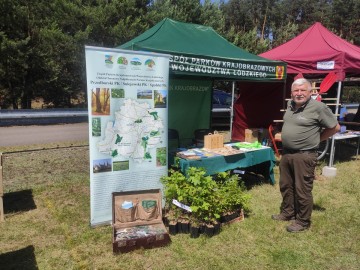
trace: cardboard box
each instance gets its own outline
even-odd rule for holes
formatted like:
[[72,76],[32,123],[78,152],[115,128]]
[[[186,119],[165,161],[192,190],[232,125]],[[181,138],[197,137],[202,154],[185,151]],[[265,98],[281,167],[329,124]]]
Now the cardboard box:
[[231,135],[230,131],[219,131],[220,134],[223,135],[224,141],[224,143],[228,143],[231,142]]
[[135,250],[141,248],[153,248],[168,245],[171,241],[168,232],[165,227],[162,220],[162,208],[161,204],[162,198],[160,189],[155,189],[151,190],[146,190],[126,192],[116,192],[112,193],[113,235],[113,253],[123,253]]
[[253,128],[249,128],[251,129],[245,129],[245,142],[247,142],[251,143],[255,142],[259,140],[259,129]]
[[224,146],[224,136],[216,131],[212,134],[209,134],[204,136],[204,148],[211,149],[219,148],[223,148]]

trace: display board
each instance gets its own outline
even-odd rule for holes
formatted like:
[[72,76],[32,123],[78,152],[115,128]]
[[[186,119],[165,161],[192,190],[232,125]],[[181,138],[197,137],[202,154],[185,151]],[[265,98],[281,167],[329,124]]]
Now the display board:
[[89,124],[90,185],[90,224],[94,226],[112,222],[112,207],[111,202],[112,192],[118,192],[142,190],[161,188],[160,178],[167,173],[168,164],[167,155],[168,104],[169,74],[169,56],[164,54],[149,53],[85,46]]

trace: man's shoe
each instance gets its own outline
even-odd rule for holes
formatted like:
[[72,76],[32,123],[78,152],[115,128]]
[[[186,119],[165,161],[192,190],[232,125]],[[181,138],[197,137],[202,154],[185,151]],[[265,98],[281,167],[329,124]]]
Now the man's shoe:
[[309,229],[309,225],[302,225],[295,222],[291,224],[286,227],[287,231],[290,232],[294,232],[292,233],[299,232]]
[[287,217],[282,214],[275,214],[270,217],[274,220],[281,221],[287,221],[294,220],[296,219],[292,216],[293,217]]

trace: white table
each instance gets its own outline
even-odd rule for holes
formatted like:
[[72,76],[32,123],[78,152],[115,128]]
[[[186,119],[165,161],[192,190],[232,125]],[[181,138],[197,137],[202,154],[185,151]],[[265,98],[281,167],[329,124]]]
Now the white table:
[[[357,142],[356,154],[356,158],[357,160],[359,150],[360,140],[360,132],[358,131],[356,132],[351,132],[341,133],[337,133],[334,135],[333,136],[334,141],[337,141],[351,139],[357,138],[358,139]],[[335,154],[335,147],[334,147],[332,155],[333,158]],[[330,164],[331,166],[333,165],[331,164]]]

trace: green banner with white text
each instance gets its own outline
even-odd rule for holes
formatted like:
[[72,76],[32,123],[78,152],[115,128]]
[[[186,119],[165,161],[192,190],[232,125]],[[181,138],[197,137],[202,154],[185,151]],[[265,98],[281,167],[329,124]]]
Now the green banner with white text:
[[268,60],[260,61],[254,60],[250,62],[248,59],[244,60],[240,59],[225,59],[217,57],[201,56],[194,56],[182,54],[181,55],[171,54],[170,59],[170,73],[180,75],[208,76],[217,77],[222,77],[228,79],[259,81],[282,81],[286,79],[286,67],[285,63],[279,62],[271,62]]

